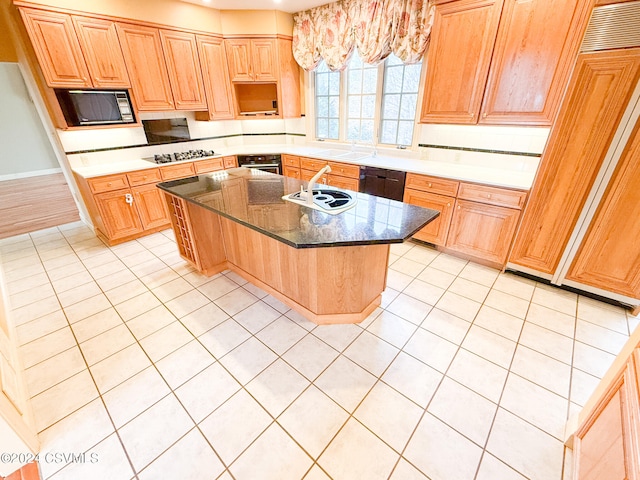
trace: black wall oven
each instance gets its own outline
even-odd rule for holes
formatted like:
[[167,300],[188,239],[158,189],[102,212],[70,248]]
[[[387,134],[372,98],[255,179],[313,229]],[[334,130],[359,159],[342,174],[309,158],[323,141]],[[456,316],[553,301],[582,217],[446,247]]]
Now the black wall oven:
[[241,167],[253,168],[281,175],[282,171],[281,155],[269,154],[255,154],[253,155],[238,155],[238,165]]

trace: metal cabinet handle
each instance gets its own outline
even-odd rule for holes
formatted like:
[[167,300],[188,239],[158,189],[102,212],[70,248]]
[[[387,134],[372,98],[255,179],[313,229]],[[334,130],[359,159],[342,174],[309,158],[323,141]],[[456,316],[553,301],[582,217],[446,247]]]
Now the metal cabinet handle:
[[451,206],[451,204],[449,201],[446,206],[449,207]]
[[432,187],[432,183],[429,182],[428,185],[429,189],[430,188]]
[[127,204],[132,205],[134,200],[133,197],[134,196],[130,193],[126,193],[128,194],[125,194],[125,200]]

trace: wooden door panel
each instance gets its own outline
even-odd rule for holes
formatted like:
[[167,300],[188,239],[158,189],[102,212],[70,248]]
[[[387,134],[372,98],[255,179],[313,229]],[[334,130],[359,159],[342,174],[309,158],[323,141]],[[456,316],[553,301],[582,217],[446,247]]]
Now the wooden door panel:
[[251,64],[252,60],[251,53],[250,40],[246,39],[224,40],[228,62],[229,72],[231,81],[252,81],[253,79],[251,69]]
[[505,0],[483,104],[480,123],[507,124],[551,125],[559,104],[572,65],[577,55],[578,47],[588,20],[590,2],[583,0]]
[[405,189],[403,202],[439,211],[440,215],[414,235],[413,238],[440,246],[445,246],[454,208],[455,198],[436,194],[413,190],[409,189]]
[[170,110],[174,109],[174,104],[159,33],[157,29],[143,26],[124,24],[117,24],[118,36],[121,44],[137,105],[140,111],[147,111]]
[[499,21],[503,0],[461,0],[437,6],[427,59],[427,72],[421,118],[421,122],[473,124],[477,122]]
[[590,285],[634,298],[640,298],[640,251],[637,246],[640,241],[640,189],[637,182],[640,177],[640,120],[619,161],[615,172],[567,275],[567,279]]
[[75,33],[72,20],[70,15],[27,8],[20,8],[20,12],[32,43],[47,85],[56,88],[76,88],[92,86],[89,74],[81,48]]
[[541,160],[541,164],[533,185],[511,256],[509,261],[550,275],[555,271],[611,142],[640,74],[640,48],[632,49],[592,53],[580,55],[563,104]]
[[134,202],[144,229],[150,229],[164,225],[169,225],[170,221],[169,212],[162,191],[157,188],[155,184],[151,184],[132,188],[134,196]]
[[207,106],[196,42],[195,35],[188,33],[164,30],[160,30],[160,35],[174,100],[175,108],[179,110],[206,110]]
[[94,86],[98,88],[129,88],[130,84],[124,59],[117,35],[116,27],[114,22],[98,19],[74,16],[73,21],[92,80]]
[[127,189],[95,195],[96,205],[102,218],[102,222],[107,230],[106,234],[110,241],[136,234],[140,233],[143,228],[133,203],[127,203],[127,194],[131,195],[131,191]]
[[520,213],[519,210],[482,204],[461,200],[457,200],[446,245],[450,249],[481,258],[495,263],[504,264],[514,235]]
[[253,79],[256,81],[277,81],[276,71],[277,65],[275,54],[275,42],[272,40],[253,40],[251,43],[253,66],[252,64],[253,74]]
[[229,71],[225,54],[223,41],[221,38],[198,35],[196,38],[201,65],[208,107],[209,119],[212,120],[234,118],[234,114],[232,98],[232,92],[229,77]]

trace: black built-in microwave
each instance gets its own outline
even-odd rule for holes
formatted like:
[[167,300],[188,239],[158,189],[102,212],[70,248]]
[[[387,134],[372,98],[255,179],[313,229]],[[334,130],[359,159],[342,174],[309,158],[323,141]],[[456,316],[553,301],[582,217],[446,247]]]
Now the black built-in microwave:
[[127,90],[56,90],[56,94],[68,126],[90,126],[135,123],[136,122],[130,98]]

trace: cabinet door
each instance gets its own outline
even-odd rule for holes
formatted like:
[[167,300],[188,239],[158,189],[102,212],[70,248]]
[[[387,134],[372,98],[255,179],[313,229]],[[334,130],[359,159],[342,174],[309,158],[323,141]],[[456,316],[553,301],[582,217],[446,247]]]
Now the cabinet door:
[[505,0],[484,98],[480,123],[505,124],[551,125],[559,104],[571,68],[577,55],[578,46],[588,19],[590,2],[583,0]]
[[70,88],[91,87],[91,81],[82,51],[74,30],[73,23],[70,15],[27,8],[20,8],[20,12],[46,82],[50,87],[59,88]]
[[129,88],[130,84],[123,55],[117,35],[115,23],[110,21],[85,17],[74,16],[73,20],[94,87],[99,88]]
[[520,214],[519,210],[483,204],[461,200],[457,200],[447,241],[446,246],[453,250],[499,264],[504,264],[512,241]]
[[162,191],[155,186],[155,184],[132,187],[134,198],[134,202],[142,224],[143,229],[150,229],[165,225],[169,225],[170,221],[169,213],[166,204]]
[[209,120],[228,119],[234,118],[234,114],[232,100],[232,93],[229,78],[229,74],[223,42],[222,38],[198,35],[196,38],[204,82],[208,108]]
[[160,30],[160,34],[175,106],[176,110],[206,110],[207,106],[201,68],[198,56],[195,34],[174,31]]
[[637,246],[640,236],[640,190],[637,185],[640,174],[640,121],[638,121],[631,139],[621,157],[603,198],[567,275],[567,279],[590,285],[634,298],[640,298],[640,251]]
[[96,204],[104,226],[107,230],[106,234],[109,240],[115,240],[140,233],[143,229],[136,209],[133,204],[133,197],[131,191],[127,189],[95,195]]
[[503,0],[460,0],[436,6],[435,15],[427,59],[426,81],[422,108],[421,121],[429,123],[451,123],[472,124],[477,123],[502,7]]
[[300,179],[301,173],[301,171],[299,167],[294,167],[286,165],[284,166],[283,167],[283,175],[287,177],[295,178]]
[[147,111],[170,110],[174,109],[173,99],[158,29],[143,26],[124,24],[117,24],[118,36],[121,44],[137,105],[139,111]]
[[640,76],[640,48],[626,50],[608,51],[580,55],[557,119],[552,130],[539,167],[509,261],[540,272],[551,274],[555,271],[609,147],[616,130]]
[[409,189],[406,189],[404,195],[403,202],[439,211],[440,215],[414,235],[413,238],[440,246],[445,246],[450,225],[453,214],[455,199],[451,197]]
[[252,81],[253,79],[251,69],[252,56],[251,55],[251,41],[248,39],[228,39],[224,41],[228,62],[229,73],[231,81]]
[[251,44],[252,64],[252,76],[254,81],[277,81],[277,70],[276,49],[275,40],[252,40]]

